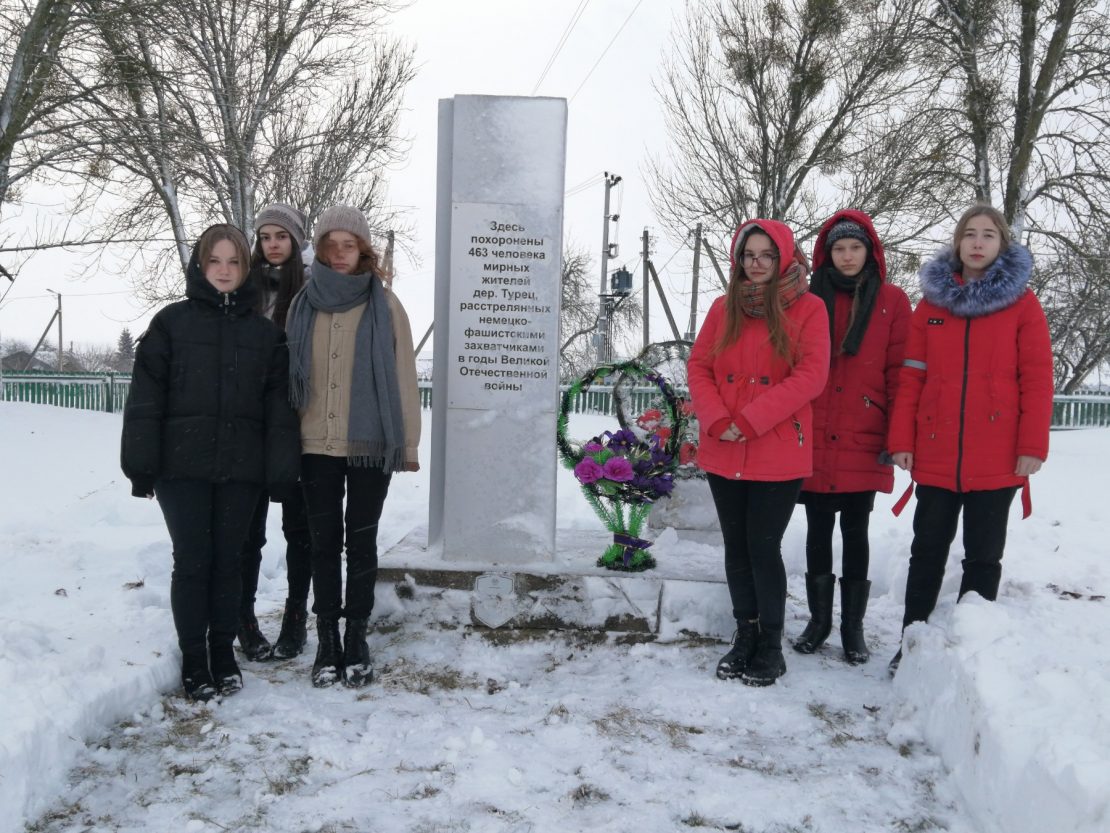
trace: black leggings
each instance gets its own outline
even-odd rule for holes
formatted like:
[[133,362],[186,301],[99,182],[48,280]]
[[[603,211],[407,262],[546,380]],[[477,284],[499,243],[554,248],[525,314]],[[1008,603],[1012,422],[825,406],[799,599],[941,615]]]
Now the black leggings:
[[[378,468],[350,466],[345,458],[310,454],[302,456],[302,479],[312,547],[312,578],[314,590],[313,613],[322,618],[368,618],[373,608],[378,565],[377,552],[378,525],[392,475]],[[343,606],[342,557],[345,548],[347,558],[346,606]],[[347,498],[344,512],[344,494]]]
[[173,569],[171,579],[171,606],[180,648],[184,654],[203,654],[207,643],[214,646],[231,646],[238,629],[241,586],[241,551],[262,485],[239,483],[217,484],[193,480],[159,480],[155,485],[155,492],[173,544]]
[[[848,580],[867,580],[869,568],[869,542],[868,531],[871,512],[867,510],[840,510],[840,525],[843,542],[842,563],[842,576]],[[812,575],[829,574],[833,572],[833,537],[837,513],[806,505],[807,525],[806,552],[808,573]]]
[[943,581],[947,561],[962,509],[964,546],[963,573],[959,595],[974,591],[989,601],[995,600],[1001,576],[1001,562],[1005,544],[1009,510],[1017,487],[960,493],[936,487],[919,485],[916,490],[917,504],[913,524],[914,533],[907,581],[903,627],[917,621],[926,621],[935,607]]
[[708,477],[723,535],[725,551],[725,572],[732,603],[734,617],[737,621],[758,619],[762,628],[782,631],[785,616],[786,574],[781,552],[781,543],[800,491],[801,479],[780,482],[732,480],[710,473]]
[[[311,579],[311,546],[303,494],[298,487],[282,505],[282,529],[286,544],[288,599],[305,604],[310,591]],[[256,507],[248,537],[242,553],[242,587],[241,606],[244,611],[253,611],[257,589],[263,548],[266,543],[266,528],[269,506],[269,495],[263,492]]]

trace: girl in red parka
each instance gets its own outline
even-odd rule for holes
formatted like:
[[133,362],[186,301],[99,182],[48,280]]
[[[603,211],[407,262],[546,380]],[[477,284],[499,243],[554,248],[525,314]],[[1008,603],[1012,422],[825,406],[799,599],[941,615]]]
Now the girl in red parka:
[[780,543],[797,500],[802,479],[812,474],[812,413],[810,403],[824,388],[829,366],[828,316],[821,300],[807,292],[805,258],[796,247],[792,231],[781,222],[758,219],[739,227],[732,240],[730,279],[726,295],[713,303],[691,350],[688,372],[693,406],[700,425],[698,463],[707,473],[724,538],[726,578],[737,626],[732,646],[717,666],[717,676],[759,686],[771,685],[786,671],[781,642],[785,610],[786,578]]
[[884,250],[867,213],[845,209],[833,215],[820,229],[814,251],[810,291],[824,301],[829,315],[831,338],[831,365],[827,386],[813,404],[816,429],[813,435],[814,474],[803,482],[799,501],[805,505],[808,527],[806,588],[811,620],[793,647],[801,653],[814,653],[831,633],[835,576],[833,572],[833,535],[838,511],[843,542],[841,588],[841,638],[845,659],[853,664],[866,662],[870,657],[862,627],[870,588],[868,527],[876,491],[892,492],[893,469],[886,451],[887,422],[901,366],[911,311],[909,300],[901,289],[887,282]]
[[[964,555],[960,597],[973,590],[992,602],[998,593],[1009,508],[1018,487],[1026,487],[1023,502],[1028,515],[1028,477],[1038,471],[1047,457],[1053,393],[1052,354],[1047,320],[1035,295],[1027,286],[1033,266],[1029,250],[1013,242],[1003,215],[988,205],[975,205],[957,223],[952,247],[924,265],[920,274],[923,297],[914,312],[889,433],[889,448],[897,465],[910,470],[918,488],[903,626],[927,619],[936,605],[950,549],[962,511]],[[890,666],[895,670],[901,657],[900,649]]]

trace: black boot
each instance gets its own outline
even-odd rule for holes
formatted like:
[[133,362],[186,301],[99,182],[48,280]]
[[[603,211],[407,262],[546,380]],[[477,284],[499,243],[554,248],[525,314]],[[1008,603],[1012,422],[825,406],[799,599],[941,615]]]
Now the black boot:
[[223,696],[233,695],[242,689],[243,683],[242,675],[236,661],[232,642],[229,637],[226,643],[219,645],[210,644],[209,649],[211,669],[217,692]]
[[741,680],[745,685],[761,687],[772,685],[780,677],[786,673],[786,666],[781,645],[782,631],[761,628],[754,656],[741,676]]
[[366,638],[368,620],[364,618],[355,619],[347,618],[344,636],[343,668],[343,681],[346,686],[353,688],[360,688],[369,684],[373,678],[373,670]]
[[252,609],[245,609],[241,612],[238,636],[239,645],[246,658],[251,661],[264,661],[272,659],[272,646],[260,630],[258,622]]
[[181,678],[186,697],[191,700],[206,702],[216,696],[217,692],[212,676],[209,669],[207,651],[203,649],[183,653]]
[[734,633],[730,650],[722,657],[717,666],[716,675],[719,679],[725,680],[738,678],[747,667],[755,651],[758,628],[757,622],[744,620],[740,620]]
[[895,655],[888,664],[888,670],[889,676],[894,677],[898,670],[903,656],[901,646]]
[[863,621],[866,610],[871,582],[867,580],[847,580],[842,577],[840,581],[841,593],[841,625],[840,630],[844,655],[847,662],[854,665],[866,663],[871,657],[864,636]]
[[307,617],[306,602],[287,599],[279,635],[273,647],[273,657],[277,659],[288,659],[298,656],[304,649],[307,638]]
[[807,573],[805,577],[806,584],[807,600],[811,618],[800,637],[793,644],[794,650],[806,654],[812,654],[825,642],[831,632],[833,599],[836,577],[831,574],[814,574]]
[[340,680],[342,676],[343,661],[338,619],[317,616],[318,646],[312,670],[312,685],[319,688],[331,686]]

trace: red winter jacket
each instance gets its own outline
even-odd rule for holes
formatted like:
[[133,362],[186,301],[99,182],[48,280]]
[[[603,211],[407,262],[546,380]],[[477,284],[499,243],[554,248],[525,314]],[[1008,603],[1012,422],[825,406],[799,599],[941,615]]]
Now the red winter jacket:
[[822,227],[816,241],[813,259],[814,272],[829,259],[825,246],[826,236],[831,227],[842,220],[851,220],[864,228],[871,240],[873,256],[882,282],[865,334],[857,355],[840,353],[838,349],[848,328],[853,296],[846,292],[836,293],[831,362],[829,378],[824,390],[813,402],[815,429],[813,436],[814,472],[801,486],[804,491],[826,493],[874,491],[892,492],[894,479],[893,467],[878,460],[885,450],[889,413],[894,401],[911,313],[910,301],[901,289],[886,282],[886,264],[882,245],[867,214],[853,210],[843,210],[833,215]]
[[[698,463],[704,470],[727,478],[761,481],[784,481],[807,477],[812,471],[812,411],[809,403],[822,390],[827,377],[830,346],[827,311],[822,301],[806,292],[785,311],[786,323],[794,337],[796,362],[792,368],[774,353],[765,319],[745,317],[739,339],[717,355],[712,352],[725,322],[725,297],[718,298],[711,307],[692,348],[688,368],[689,387],[695,412],[700,424]],[[783,224],[772,220],[753,221],[771,237],[780,253],[794,253],[793,233]],[[718,436],[734,421],[746,438],[744,442],[721,441]],[[794,263],[794,257],[784,254],[780,261],[782,273]]]
[[954,270],[960,268],[948,250],[922,267],[921,280],[924,295],[914,312],[889,433],[889,451],[914,453],[912,474],[915,482],[960,492],[997,489],[1022,485],[1027,479],[1014,474],[1018,455],[1047,459],[1053,395],[1053,364],[1048,324],[1039,302],[1027,284],[1033,265],[1026,248],[1012,243],[991,265],[980,280],[964,282]]

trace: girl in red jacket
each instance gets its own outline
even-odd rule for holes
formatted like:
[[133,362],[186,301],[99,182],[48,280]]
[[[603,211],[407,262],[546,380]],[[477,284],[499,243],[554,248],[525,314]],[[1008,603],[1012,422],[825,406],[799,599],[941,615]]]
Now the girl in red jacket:
[[823,390],[829,367],[828,317],[823,302],[807,292],[805,258],[796,247],[791,230],[781,222],[758,219],[739,227],[732,240],[730,279],[726,295],[713,303],[691,351],[688,373],[693,406],[700,424],[698,463],[707,472],[725,543],[725,573],[737,626],[732,646],[716,667],[720,679],[740,678],[747,685],[769,686],[786,671],[781,642],[785,610],[786,576],[781,554],[781,541],[797,499],[802,479],[812,474],[812,416],[810,401]]
[[[960,596],[972,591],[993,602],[998,590],[1009,508],[1018,486],[1026,487],[1023,503],[1028,514],[1028,477],[1038,471],[1047,457],[1053,393],[1053,362],[1047,320],[1035,295],[1028,287],[1033,261],[1027,249],[1013,242],[1003,215],[988,205],[975,205],[957,223],[952,247],[923,266],[920,275],[923,297],[914,312],[889,433],[889,447],[896,464],[911,471],[918,488],[903,626],[926,620],[936,605],[951,544],[962,512],[964,555]],[[901,657],[900,649],[890,666],[895,669]]]
[[888,415],[900,371],[911,312],[909,300],[901,289],[887,282],[884,250],[867,213],[847,209],[833,215],[821,228],[815,246],[810,291],[824,301],[829,317],[831,337],[831,366],[827,385],[813,404],[816,429],[813,436],[814,474],[803,482],[800,500],[805,506],[808,525],[806,589],[811,620],[793,647],[801,653],[814,653],[831,634],[835,576],[833,572],[833,535],[838,511],[843,542],[841,589],[841,640],[846,661],[857,665],[870,657],[862,629],[870,587],[868,526],[876,491],[893,491],[893,469],[885,452]]

